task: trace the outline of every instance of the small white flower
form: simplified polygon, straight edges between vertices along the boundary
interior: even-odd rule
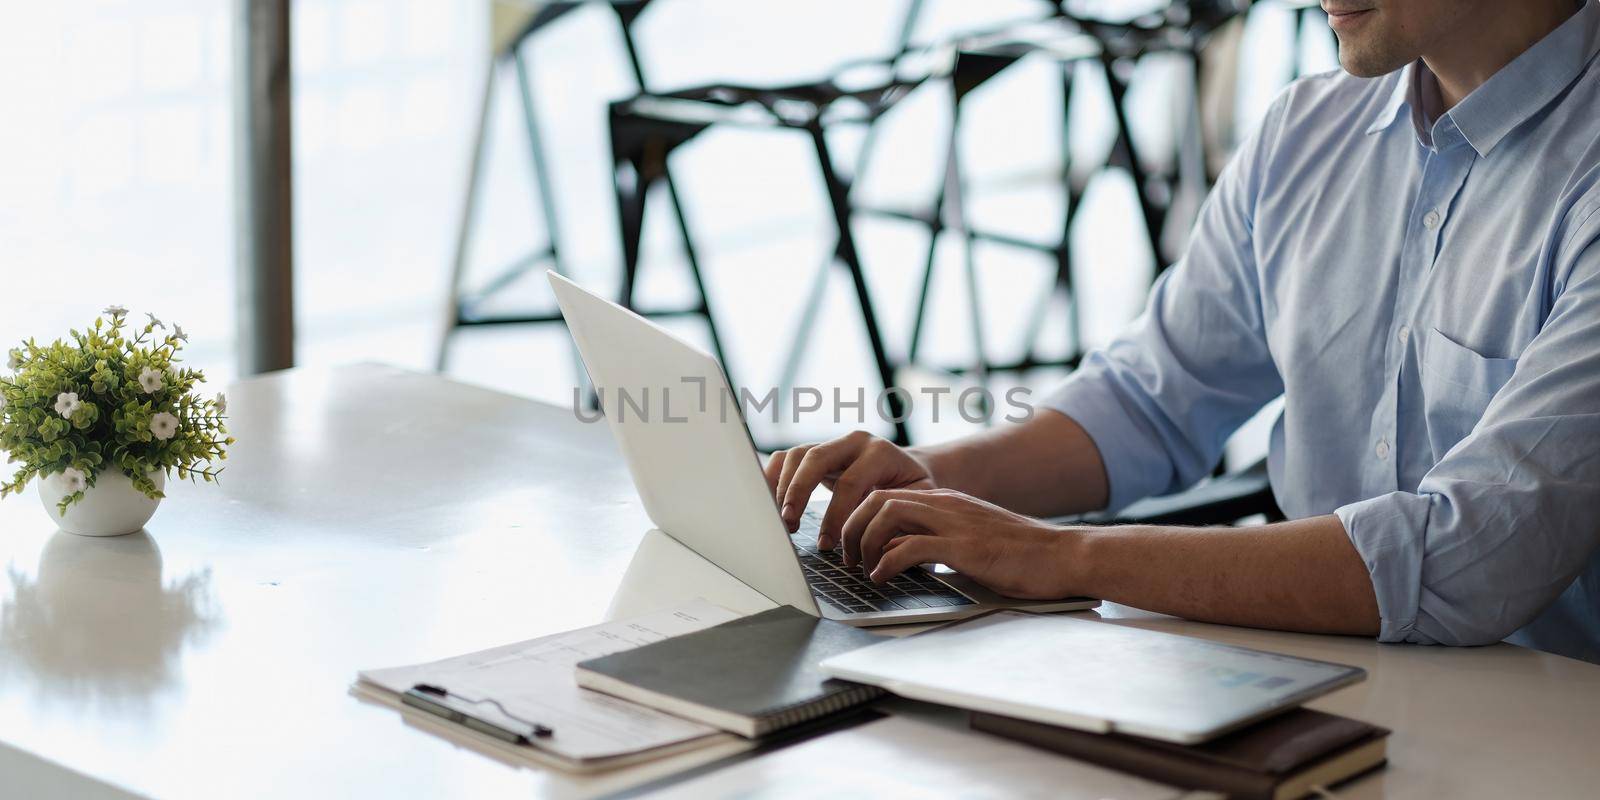
[[[149,320],[149,323],[152,327],[165,328],[165,324],[152,313],[146,313]]]
[[[23,362],[22,354],[20,350],[13,349],[9,353],[8,368],[12,370],[17,370],[22,366]]]
[[[111,316],[115,319],[119,319],[128,313],[128,309],[120,305],[112,305],[103,310],[103,313]]]
[[[81,406],[79,395],[74,392],[63,392],[58,395],[54,408],[57,413],[64,418],[70,419]]]
[[[87,480],[85,475],[82,471],[70,467],[65,469],[61,473],[61,478],[62,486],[67,494],[72,494],[87,489]]]
[[[216,412],[219,414],[227,414],[227,398],[225,393],[219,393],[216,398],[215,403]],[[0,409],[3,409],[3,402],[0,402]]]
[[[162,372],[152,367],[146,367],[139,376],[138,381],[142,389],[149,394],[153,394],[159,391],[164,387],[163,374]]]
[[[155,438],[162,441],[170,440],[178,430],[179,424],[178,418],[169,412],[162,412],[153,416],[150,425],[150,429]]]
[[[189,338],[180,325],[175,324],[172,326],[173,332],[173,336],[177,339],[186,343],[189,341]]]

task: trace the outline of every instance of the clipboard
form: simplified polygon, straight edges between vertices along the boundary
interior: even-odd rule
[[[578,687],[572,673],[578,660],[605,655],[718,624],[737,617],[737,613],[699,600],[677,607],[422,664],[359,672],[353,691],[399,709],[443,735],[451,732],[577,772],[657,757],[670,753],[725,744],[724,735],[714,728]]]
[[[446,689],[432,684],[417,683],[400,697],[402,703],[515,745],[531,745],[534,738],[545,739],[554,736],[554,729],[543,724],[524,720],[512,714],[498,701],[491,698],[472,700],[450,692]],[[524,733],[485,719],[477,715],[476,708],[484,704],[492,704],[505,716],[528,725],[528,732]],[[463,709],[461,705],[473,707],[471,711]]]

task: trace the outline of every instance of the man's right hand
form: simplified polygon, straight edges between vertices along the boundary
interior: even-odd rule
[[[840,533],[844,523],[871,492],[878,489],[933,489],[939,487],[928,465],[911,451],[863,431],[858,431],[824,443],[801,446],[773,453],[765,469],[766,479],[781,510],[782,519],[790,532],[796,531],[802,514],[813,491],[820,483],[834,492],[823,518],[817,544],[820,549],[830,549],[841,541]]]

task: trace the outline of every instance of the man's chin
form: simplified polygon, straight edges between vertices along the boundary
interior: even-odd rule
[[[1405,66],[1413,59],[1388,53],[1376,53],[1360,48],[1350,47],[1341,42],[1339,49],[1339,60],[1342,68],[1351,75],[1362,78],[1373,78],[1388,74]]]

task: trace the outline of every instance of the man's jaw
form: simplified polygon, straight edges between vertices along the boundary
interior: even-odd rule
[[[1356,77],[1371,78],[1392,72],[1415,58],[1408,47],[1396,39],[1396,19],[1386,12],[1384,0],[1321,0],[1323,9],[1327,12],[1330,26],[1338,39],[1339,60],[1345,71]]]

